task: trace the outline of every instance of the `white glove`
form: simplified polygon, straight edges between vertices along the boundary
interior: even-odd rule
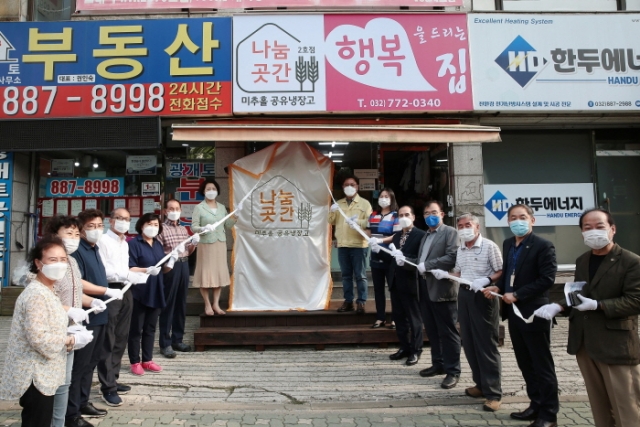
[[[580,311],[585,311],[596,310],[598,307],[598,303],[596,300],[585,297],[579,294],[577,296],[579,297],[582,302],[581,304],[574,307],[576,309]]]
[[[199,243],[200,239],[200,234],[197,233],[191,236],[191,242],[193,245],[197,245]]]
[[[73,335],[75,341],[74,346],[74,350],[78,350],[84,347],[93,340],[93,331],[89,331],[84,327],[75,325],[68,328],[68,333]]]
[[[174,248],[172,252],[176,252],[177,257],[180,257],[178,256],[186,251],[185,243],[180,243],[176,248]]]
[[[213,224],[206,224],[202,229],[202,231],[209,232],[210,232],[214,231],[214,227]]]
[[[330,208],[330,212],[334,212],[339,210],[339,205],[337,203],[333,203],[335,204],[332,204]]]
[[[477,292],[481,290],[486,286],[491,283],[489,278],[487,277],[483,278],[475,279],[470,286],[471,290],[475,292]]]
[[[84,310],[80,308],[77,308],[71,307],[67,312],[69,319],[78,324],[82,323],[84,321],[89,322],[89,314]]]
[[[401,250],[396,249],[392,249],[391,254],[391,256],[395,258],[399,256],[403,256],[403,254]]]
[[[559,313],[563,310],[562,306],[556,303],[547,304],[542,306],[534,311],[533,314],[538,317],[548,320],[552,319]]]
[[[372,244],[374,245],[370,245],[373,253],[379,253],[381,249],[381,246],[377,244]]]
[[[105,292],[105,294],[103,294],[109,298],[114,298],[118,300],[122,300],[123,298],[123,294],[121,290],[108,288]]]
[[[359,226],[356,221],[357,217],[357,215],[355,215],[350,218],[349,217],[346,221],[351,229],[355,230],[360,227]]]
[[[177,262],[177,257],[173,256],[173,253],[172,255],[169,259],[165,265],[167,268],[171,269],[174,267],[176,260]]]
[[[153,276],[157,276],[160,272],[160,267],[152,266],[151,266],[146,269],[146,274],[152,275]]]
[[[424,263],[424,262],[420,263],[419,263],[417,268],[420,274],[425,274],[426,270]]]
[[[91,308],[95,308],[95,313],[97,314],[102,312],[106,310],[107,306],[105,302],[97,298],[94,298],[91,303]],[[88,321],[87,319],[87,323],[89,323]]]
[[[430,272],[437,280],[441,280],[446,278],[448,274],[447,272],[442,270],[436,269],[432,270],[430,270]]]
[[[242,212],[243,206],[243,205],[241,201],[240,203],[239,203],[235,206],[236,216],[241,210]]]
[[[377,238],[374,237],[370,238],[368,242],[369,246],[373,247],[374,246],[378,246],[383,243],[383,240],[378,238]]]
[[[395,261],[398,266],[402,266],[406,263],[405,262],[406,259],[404,255],[400,255],[395,257]]]

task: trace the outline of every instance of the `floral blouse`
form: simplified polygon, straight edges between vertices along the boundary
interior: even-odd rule
[[[16,301],[8,343],[5,363],[0,384],[0,399],[13,400],[20,398],[26,391],[32,382],[41,393],[47,396],[54,395],[58,387],[64,383],[65,379],[67,353],[65,343],[67,335],[68,318],[59,298],[48,288],[36,279],[33,279]]]
[[[58,281],[54,283],[54,291],[64,306],[78,308],[82,308],[82,292],[83,288],[82,283],[82,276],[76,260],[72,257],[68,257],[68,266],[67,271],[64,277]]]

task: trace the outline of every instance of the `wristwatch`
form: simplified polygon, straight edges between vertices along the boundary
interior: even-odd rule
[[[519,299],[518,298],[516,291],[515,291],[513,292],[512,293],[512,294],[515,299]]]

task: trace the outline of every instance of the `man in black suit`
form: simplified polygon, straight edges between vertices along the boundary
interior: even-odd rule
[[[515,236],[505,240],[503,244],[503,274],[495,286],[486,287],[483,292],[487,298],[495,298],[489,292],[497,292],[503,294],[503,320],[509,318],[509,330],[517,362],[525,381],[530,404],[524,411],[511,413],[511,417],[518,420],[533,420],[529,427],[555,427],[559,408],[558,391],[558,384],[550,346],[551,321],[537,317],[529,325],[514,314],[511,304],[516,303],[524,318],[528,318],[535,310],[549,303],[549,290],[554,283],[557,267],[555,249],[552,243],[536,235],[531,231],[535,221],[532,209],[528,205],[517,204],[510,207],[508,211],[509,226]]]
[[[410,366],[417,364],[422,350],[423,341],[422,322],[418,297],[418,285],[414,267],[404,263],[405,258],[411,260],[415,263],[423,236],[426,232],[414,227],[415,216],[412,206],[402,206],[398,212],[399,222],[403,231],[394,235],[392,242],[396,249],[396,262],[392,262],[390,266],[390,279],[389,286],[393,310],[392,316],[396,326],[396,330],[400,343],[400,349],[395,353],[389,356],[391,360],[398,360],[407,357],[406,365]]]

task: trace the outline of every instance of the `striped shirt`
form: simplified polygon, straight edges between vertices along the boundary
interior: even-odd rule
[[[503,268],[501,252],[498,247],[494,242],[479,235],[471,248],[469,248],[464,244],[460,245],[457,252],[456,263],[453,272],[457,273],[461,273],[461,278],[469,280],[473,280],[490,276]]]

